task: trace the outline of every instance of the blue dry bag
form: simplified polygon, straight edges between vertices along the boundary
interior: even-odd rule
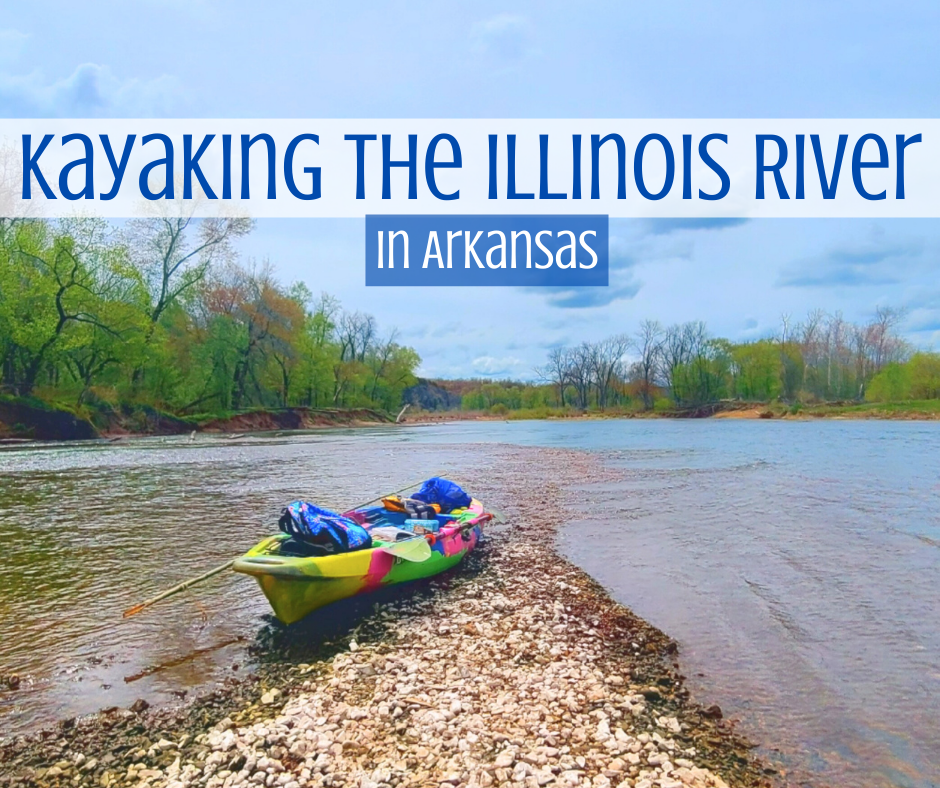
[[[438,504],[441,508],[442,513],[447,513],[455,509],[469,506],[472,498],[467,494],[454,482],[438,477],[434,477],[424,482],[419,492],[415,493],[411,498],[430,504]]]

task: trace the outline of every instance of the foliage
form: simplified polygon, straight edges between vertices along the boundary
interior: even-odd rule
[[[551,384],[557,406],[575,405],[581,408],[633,405],[643,410],[665,410],[664,397],[668,396],[671,409],[692,409],[726,399],[765,402],[776,400],[792,403],[803,397],[814,400],[863,399],[870,384],[876,387],[870,398],[935,397],[940,386],[940,367],[934,354],[917,353],[910,360],[910,391],[885,387],[893,368],[904,364],[910,352],[907,344],[894,332],[902,314],[890,309],[878,309],[870,322],[861,326],[846,322],[840,314],[829,315],[819,310],[810,313],[805,322],[793,325],[785,315],[779,335],[739,344],[709,335],[704,323],[696,321],[665,327],[654,321],[644,321],[634,337],[615,336],[601,343],[583,343],[577,347],[552,349],[546,365],[539,370],[540,377]],[[595,360],[607,357],[607,367]]]
[[[940,354],[920,352],[913,355],[908,364],[910,375],[910,398],[917,400],[940,399]]]
[[[907,400],[911,399],[911,381],[910,364],[900,364],[896,362],[891,362],[875,375],[869,383],[866,392],[865,399],[874,402],[886,402]]]
[[[462,395],[462,410],[481,411],[487,410],[492,412],[493,407],[499,405],[505,407],[507,411],[545,407],[554,399],[549,386],[539,386],[508,381],[502,382],[477,380],[472,382],[472,387]]]
[[[907,363],[890,362],[872,378],[867,387],[865,400],[879,403],[940,399],[940,354],[924,352],[914,353]]]
[[[658,397],[654,400],[652,409],[656,413],[667,413],[674,410],[674,405],[671,399],[667,397]]]
[[[0,393],[38,397],[79,411],[85,403],[129,403],[152,406],[178,414],[211,413],[257,407],[315,406],[396,408],[420,361],[416,351],[399,343],[395,331],[382,337],[372,316],[344,310],[336,300],[326,295],[314,300],[304,284],[285,287],[274,278],[270,264],[239,263],[230,243],[251,229],[245,222],[158,218],[134,221],[120,234],[103,222],[85,220],[53,223],[35,220],[0,220]]]
[[[732,363],[733,391],[735,396],[745,400],[769,401],[780,396],[782,388],[780,352],[775,343],[770,340],[761,340],[756,342],[740,344],[733,347],[731,351]]]
[[[328,294],[315,298],[303,283],[286,286],[276,280],[269,262],[238,261],[232,243],[251,229],[250,221],[158,217],[130,222],[122,232],[96,220],[0,220],[0,395],[38,398],[81,415],[124,405],[154,408],[180,416],[290,406],[398,408],[420,362],[417,351],[400,343],[396,331],[382,335],[373,316],[345,309]],[[895,331],[902,314],[880,308],[868,323],[852,324],[839,315],[815,311],[795,325],[785,316],[778,334],[739,344],[711,336],[701,321],[666,326],[645,320],[636,333],[551,349],[536,383],[480,380],[444,382],[466,409],[502,415],[689,410],[725,399],[765,402],[779,400],[793,408],[799,402],[868,402],[931,401],[940,398],[940,354],[912,351]]]
[[[916,398],[924,400],[940,397],[940,355],[920,352],[909,356],[910,348],[894,331],[902,315],[890,309],[879,309],[867,325],[848,324],[838,313],[810,312],[805,322],[792,325],[786,316],[778,335],[739,344],[710,336],[703,322],[689,322],[666,327],[655,321],[644,321],[633,338],[620,335],[601,341],[551,349],[546,364],[537,370],[541,383],[462,381],[463,409],[485,411],[500,403],[515,414],[549,408],[553,414],[565,413],[572,407],[579,411],[634,412],[638,411],[669,412],[695,409],[727,399],[765,403],[780,400],[794,416],[800,412],[800,403],[840,400],[887,402]]]

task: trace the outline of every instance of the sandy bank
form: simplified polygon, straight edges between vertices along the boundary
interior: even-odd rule
[[[554,481],[562,474],[598,477],[599,470],[589,456],[554,450],[539,450],[537,465],[532,452],[519,449],[467,484],[507,515],[510,525],[493,530],[484,547],[456,572],[406,590],[332,642],[318,659],[295,665],[287,660],[267,666],[256,678],[234,683],[180,710],[113,710],[92,720],[66,723],[39,736],[17,740],[0,749],[0,785],[193,786],[356,786],[360,788],[448,787],[669,788],[768,785],[769,777],[717,710],[694,705],[683,685],[674,641],[612,601],[590,578],[548,549],[563,516],[563,493]]]

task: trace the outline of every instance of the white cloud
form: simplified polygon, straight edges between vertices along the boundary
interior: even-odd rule
[[[512,375],[520,370],[520,368],[525,366],[523,361],[514,357],[504,357],[500,358],[489,356],[482,356],[474,359],[471,364],[475,373],[489,377],[508,375]]]
[[[183,92],[174,76],[163,75],[152,80],[122,79],[116,76],[108,66],[88,63],[78,66],[69,77],[48,83],[38,71],[25,75],[0,74],[0,114],[6,117],[153,117],[172,115],[183,106]]]

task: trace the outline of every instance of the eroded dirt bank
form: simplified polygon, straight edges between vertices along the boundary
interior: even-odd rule
[[[495,451],[492,468],[464,481],[482,498],[501,509],[510,523],[492,530],[486,544],[457,571],[379,602],[376,610],[325,644],[313,660],[293,661],[288,654],[270,662],[253,677],[224,686],[178,710],[112,710],[93,719],[62,724],[41,735],[10,742],[0,750],[0,785],[199,786],[218,788],[240,785],[475,788],[479,787],[662,788],[770,785],[770,774],[714,708],[703,709],[690,701],[678,666],[676,643],[614,602],[593,581],[550,549],[554,532],[563,518],[564,494],[554,479],[596,477],[603,472],[589,456],[565,451],[508,449]]]
[[[0,440],[87,440],[101,437],[112,438],[186,434],[192,432],[226,433],[265,432],[314,429],[324,427],[351,427],[391,423],[395,420],[388,414],[371,408],[316,408],[298,407],[256,410],[210,419],[180,418],[144,405],[120,405],[97,408],[88,420],[67,411],[15,400],[0,400]]]

